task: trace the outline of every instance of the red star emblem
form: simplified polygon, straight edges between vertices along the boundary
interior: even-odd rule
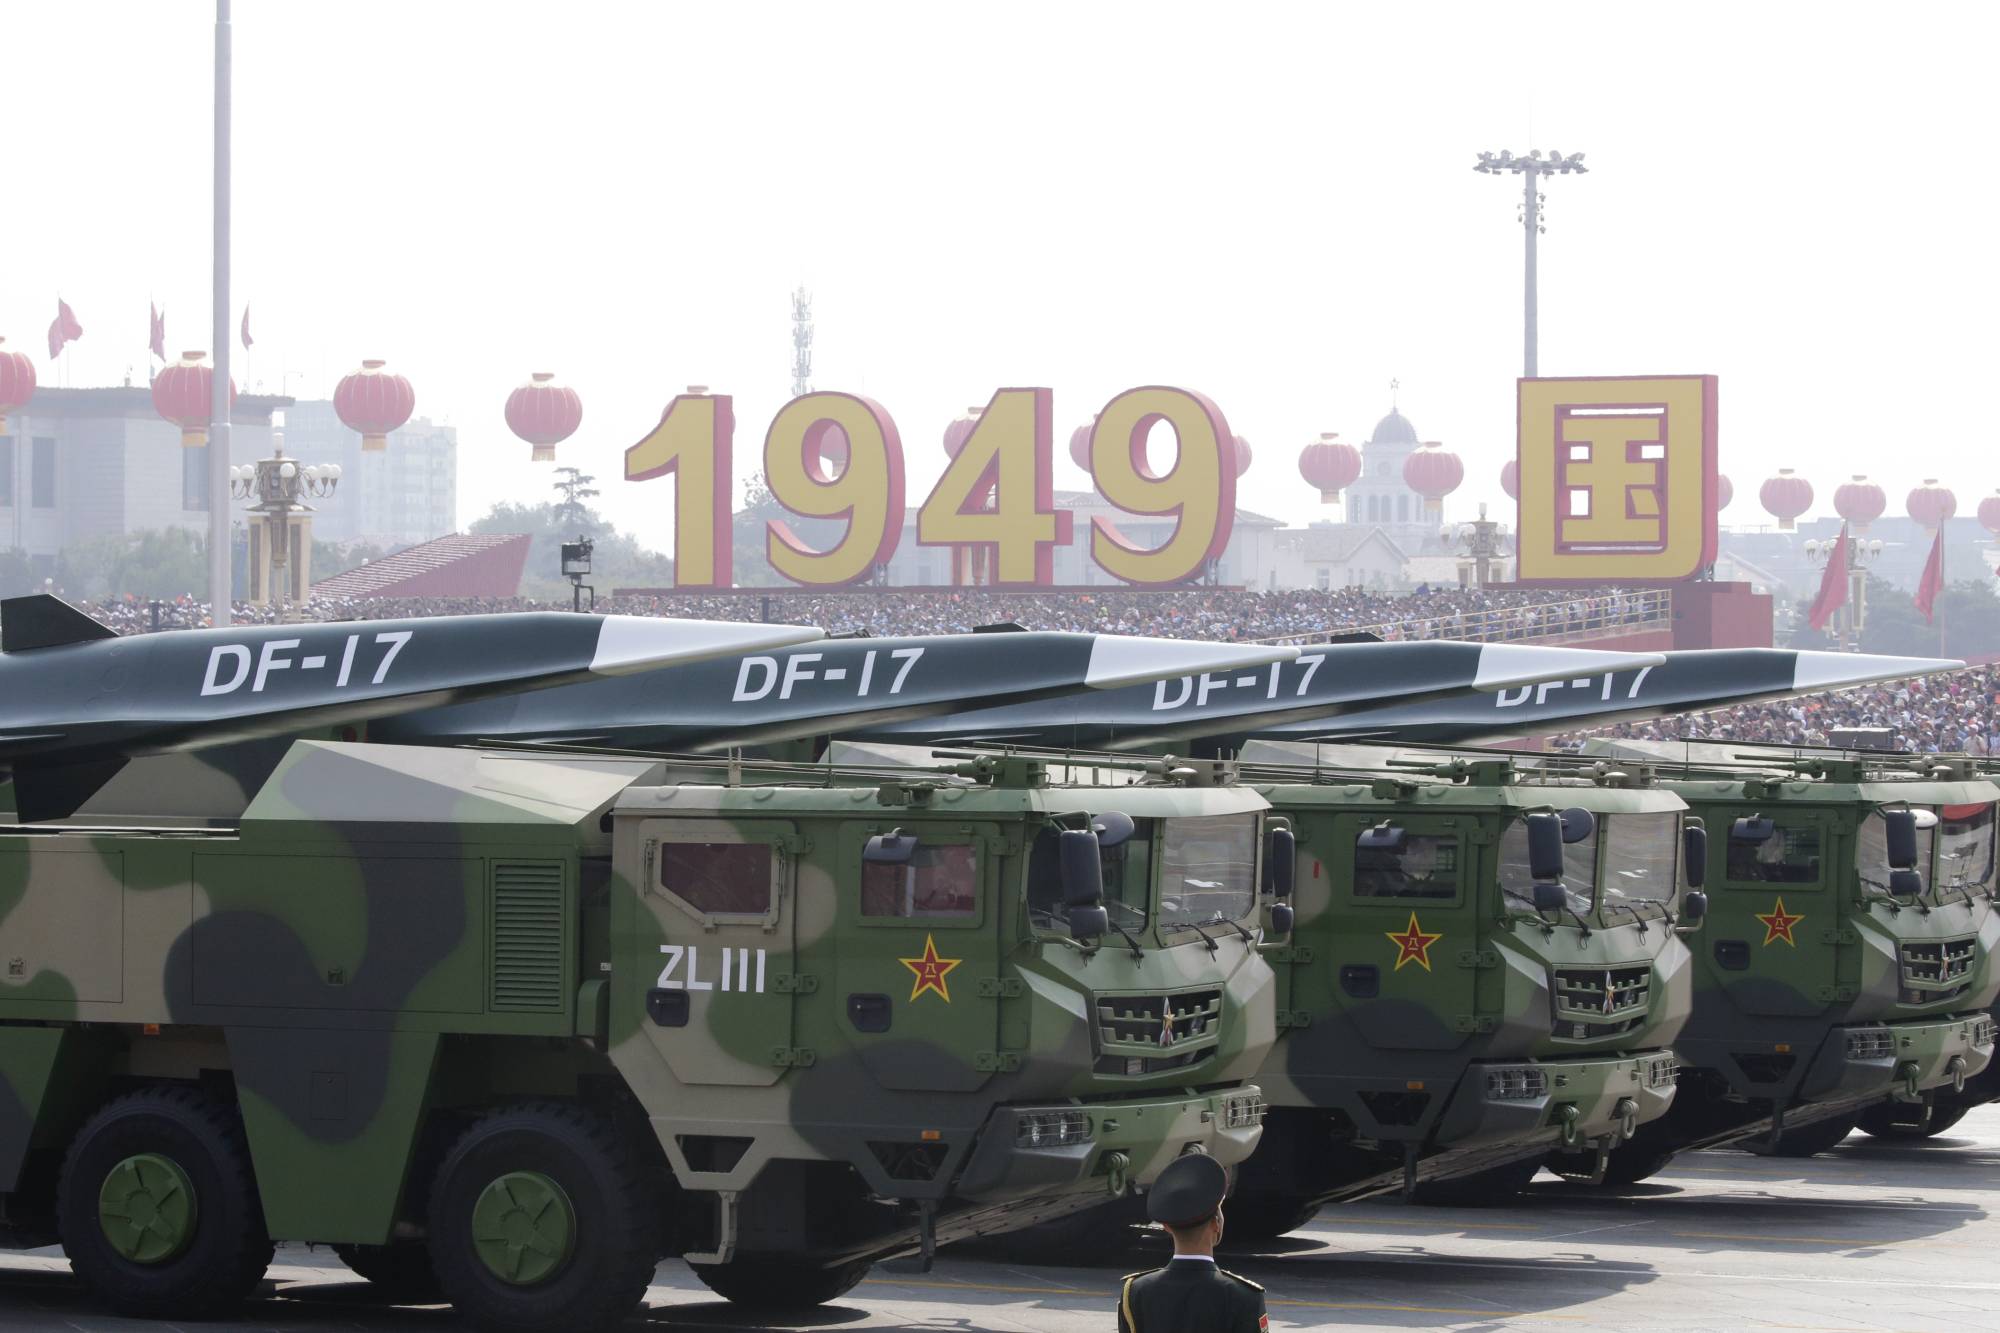
[[[963,960],[941,957],[936,950],[933,936],[927,934],[924,953],[920,957],[898,959],[901,963],[912,971],[914,979],[910,1000],[914,1001],[927,992],[936,992],[947,1004],[951,1001],[946,980],[949,973],[960,965]]]
[[[1794,927],[1805,919],[1803,914],[1787,914],[1783,899],[1779,897],[1771,913],[1757,915],[1757,919],[1766,926],[1767,933],[1762,943],[1766,946],[1779,939],[1795,949]]]
[[[1428,958],[1428,949],[1444,936],[1440,933],[1426,933],[1422,931],[1416,914],[1412,911],[1407,929],[1404,933],[1385,932],[1387,938],[1397,944],[1399,950],[1393,970],[1399,970],[1408,963],[1415,962],[1427,971],[1432,968]]]

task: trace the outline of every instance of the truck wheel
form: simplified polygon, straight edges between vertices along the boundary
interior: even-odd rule
[[[1320,1212],[1321,1203],[1283,1195],[1238,1192],[1227,1199],[1224,1206],[1224,1234],[1226,1242],[1262,1242],[1276,1239],[1302,1227]]]
[[[336,1244],[330,1247],[347,1267],[391,1303],[428,1304],[442,1300],[442,1290],[427,1247],[418,1241],[398,1241],[383,1245]]]
[[[1968,1111],[1967,1107],[1934,1108],[1928,1121],[1921,1125],[1899,1123],[1895,1117],[1899,1107],[1886,1104],[1868,1108],[1859,1117],[1859,1128],[1874,1137],[1900,1141],[1918,1141],[1941,1133],[1958,1123]]]
[[[1847,1138],[1856,1128],[1857,1116],[1846,1116],[1810,1123],[1798,1129],[1784,1128],[1775,1147],[1759,1145],[1750,1149],[1758,1155],[1797,1159],[1812,1157],[1835,1147]]]
[[[657,1188],[614,1127],[586,1110],[562,1104],[534,1104],[497,1110],[474,1123],[449,1150],[433,1186],[429,1216],[429,1253],[442,1291],[471,1326],[506,1333],[583,1333],[610,1328],[640,1304],[659,1257]]]
[[[753,1258],[735,1260],[726,1264],[689,1264],[698,1278],[712,1290],[734,1304],[761,1310],[797,1310],[815,1307],[840,1297],[857,1285],[873,1267],[871,1261],[859,1260],[827,1268],[808,1268],[779,1259]]]
[[[69,1149],[58,1187],[58,1233],[73,1270],[99,1298],[118,1313],[150,1318],[201,1319],[225,1312],[243,1300],[260,1282],[274,1253],[266,1231],[245,1136],[235,1110],[185,1086],[137,1090],[108,1103],[87,1122]]]
[[[1454,1178],[1419,1182],[1411,1196],[1411,1201],[1420,1205],[1468,1207],[1507,1203],[1528,1185],[1541,1170],[1541,1159],[1531,1157]]]

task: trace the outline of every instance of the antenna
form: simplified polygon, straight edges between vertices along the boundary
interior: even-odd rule
[[[792,309],[794,353],[792,367],[792,396],[796,398],[811,392],[813,326],[810,293],[801,285],[792,294]]]

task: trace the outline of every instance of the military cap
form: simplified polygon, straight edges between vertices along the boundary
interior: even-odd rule
[[[1202,1153],[1191,1153],[1178,1158],[1163,1169],[1147,1197],[1148,1215],[1152,1221],[1173,1226],[1190,1226],[1206,1220],[1217,1211],[1228,1191],[1228,1171],[1214,1158]]]

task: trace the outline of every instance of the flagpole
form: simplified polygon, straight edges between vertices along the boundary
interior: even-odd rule
[[[231,352],[230,306],[231,28],[230,0],[216,0],[214,77],[213,240],[212,344],[215,359],[212,380],[210,428],[208,433],[209,551],[211,625],[224,627],[232,622],[232,557],[229,518],[231,447],[230,394]]]

